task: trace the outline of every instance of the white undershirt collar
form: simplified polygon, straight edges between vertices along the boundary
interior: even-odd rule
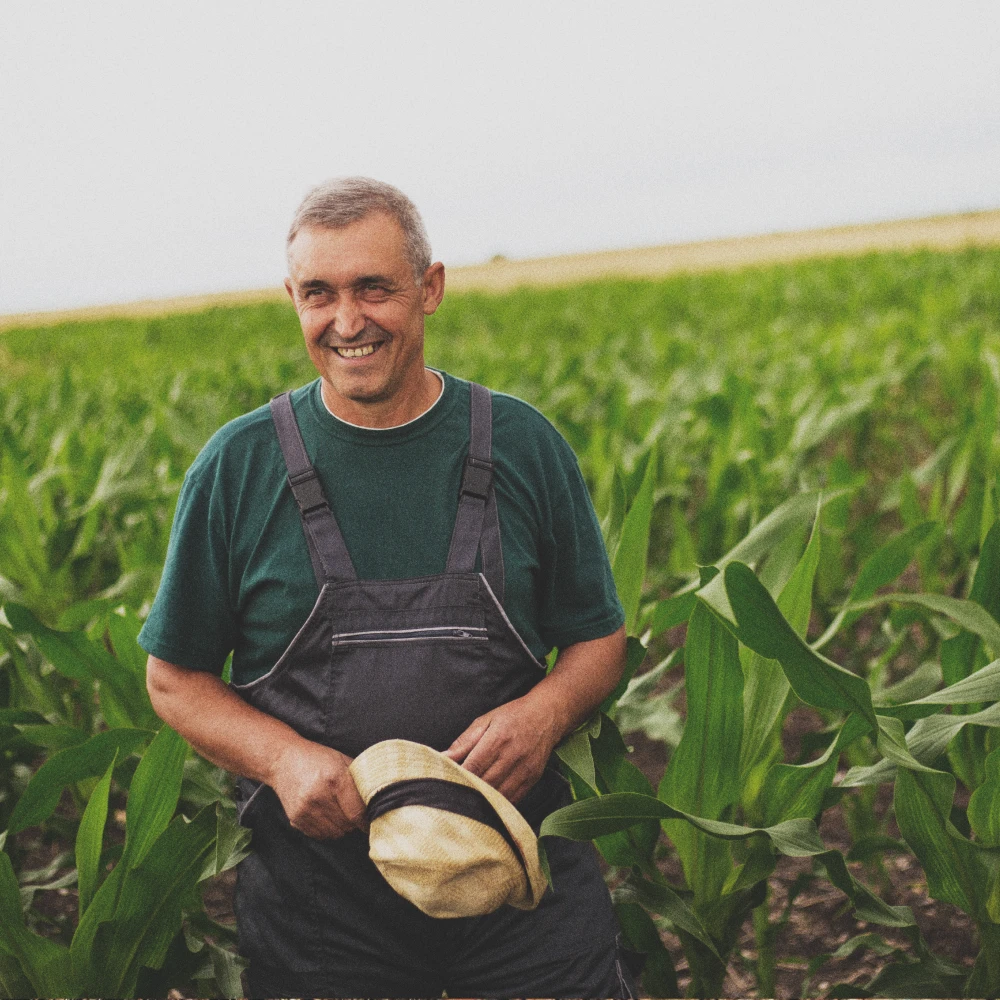
[[[333,418],[342,423],[360,430],[377,432],[395,430],[405,427],[422,418],[434,408],[442,398],[444,390],[444,378],[441,372],[430,368],[424,369],[433,372],[439,379],[441,384],[439,392],[433,403],[423,412],[410,420],[400,424],[387,427],[374,428],[355,424],[345,420],[334,413],[326,403],[321,390],[320,397],[324,407]]]

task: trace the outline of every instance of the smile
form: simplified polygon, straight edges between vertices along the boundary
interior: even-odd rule
[[[373,353],[382,343],[368,344],[356,348],[344,347],[333,348],[339,356],[343,358],[352,358],[365,357]]]

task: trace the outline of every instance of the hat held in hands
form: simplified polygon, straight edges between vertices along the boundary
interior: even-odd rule
[[[431,917],[444,918],[484,915],[507,903],[519,909],[535,909],[547,885],[539,863],[537,841],[533,831],[518,810],[497,790],[441,753],[423,745],[404,740],[386,740],[366,749],[348,768],[367,807],[371,859],[393,889]]]

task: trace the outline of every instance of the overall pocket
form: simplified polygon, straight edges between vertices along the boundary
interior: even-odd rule
[[[490,644],[486,625],[482,623],[424,624],[375,629],[360,627],[340,629],[332,636],[329,696],[326,708],[327,742],[352,758],[374,743],[393,738],[408,739],[443,751],[477,717],[500,703],[500,686],[489,654]]]

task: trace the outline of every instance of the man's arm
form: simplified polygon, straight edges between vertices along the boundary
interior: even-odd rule
[[[246,703],[216,675],[186,669],[150,655],[147,664],[147,687],[155,712],[182,736],[204,757],[224,769],[269,785],[277,793],[292,826],[313,838],[335,838],[364,825],[365,806],[347,769],[351,759],[335,750],[307,740],[286,724]]]
[[[625,666],[626,637],[624,626],[609,636],[573,644],[561,650],[552,671],[527,694],[479,717],[458,737],[445,753],[500,791],[512,802],[518,802],[539,779],[554,748],[561,739],[582,723],[617,685]]]

